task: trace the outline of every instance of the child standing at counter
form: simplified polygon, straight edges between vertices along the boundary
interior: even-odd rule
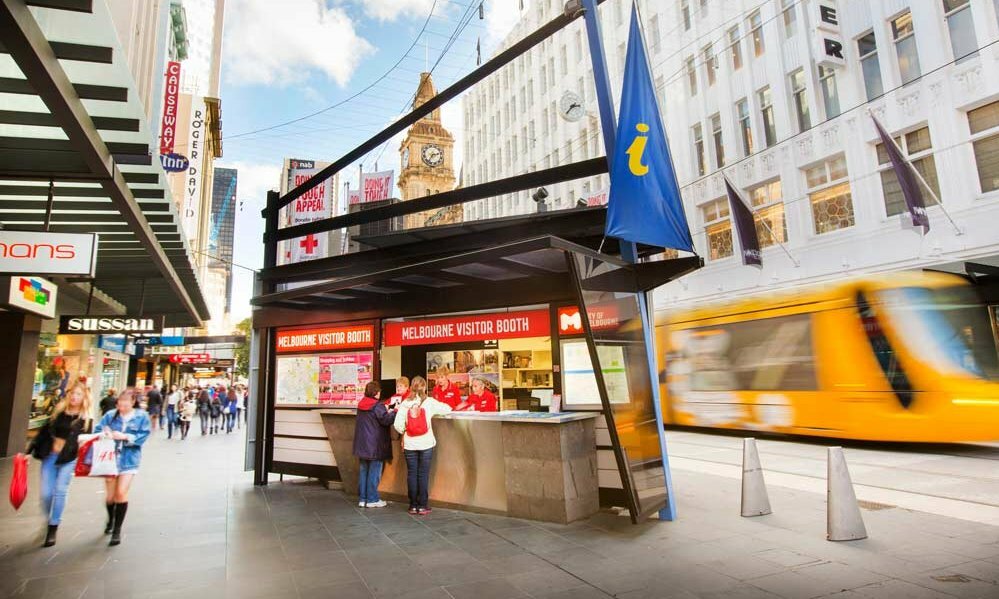
[[[418,375],[413,378],[411,388],[412,398],[402,402],[394,420],[394,427],[403,437],[403,447],[407,465],[407,477],[409,501],[409,513],[415,515],[425,515],[430,513],[429,502],[429,484],[430,470],[436,441],[431,424],[432,417],[452,412],[452,407],[427,395],[427,381]]]

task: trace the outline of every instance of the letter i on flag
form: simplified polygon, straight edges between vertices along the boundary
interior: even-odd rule
[[[923,227],[923,234],[927,233],[930,227],[929,220],[924,201],[918,175],[910,161],[904,156],[895,142],[875,117],[871,115],[880,139],[888,156],[893,170],[898,180],[906,206],[911,217],[913,227]]]
[[[611,164],[606,235],[632,242],[693,252],[693,244],[656,97],[636,8],[633,3],[615,153]]]
[[[739,192],[732,184],[726,175],[724,179],[732,218],[741,249],[742,261],[744,265],[762,268],[762,254],[760,248],[760,244],[753,214]]]

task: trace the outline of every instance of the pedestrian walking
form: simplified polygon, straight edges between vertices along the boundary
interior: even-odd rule
[[[105,396],[99,401],[99,408],[102,415],[115,408],[117,397],[116,390],[110,387],[107,391]]]
[[[163,397],[160,390],[154,386],[146,393],[146,410],[150,418],[151,430],[154,431],[162,428],[161,420],[163,401]]]
[[[412,397],[402,402],[394,420],[394,427],[403,437],[403,447],[407,465],[407,477],[409,500],[409,513],[415,515],[425,515],[431,512],[429,505],[429,480],[433,454],[436,442],[431,423],[432,417],[452,412],[452,407],[427,395],[427,382],[423,377],[417,376],[412,379],[411,387]]]
[[[208,405],[212,420],[210,432],[214,435],[215,433],[219,432],[219,424],[222,419],[222,399],[225,395],[221,389],[216,389],[211,401]]]
[[[378,382],[371,381],[365,387],[364,396],[358,405],[355,421],[355,430],[353,446],[353,453],[359,460],[360,469],[359,480],[359,507],[378,508],[384,507],[388,504],[380,499],[378,489],[385,461],[391,461],[392,455],[390,428],[395,420],[396,412],[387,408],[384,402],[380,401],[381,388]]]
[[[231,433],[236,422],[238,401],[237,392],[235,388],[230,388],[226,395],[226,400],[223,409],[226,430],[226,434]]]
[[[179,414],[179,408],[181,401],[184,396],[183,392],[179,390],[176,384],[170,386],[166,401],[166,418],[168,439],[172,439],[174,429],[177,425],[177,421]]]
[[[202,436],[208,434],[211,409],[211,404],[212,398],[207,388],[201,388],[197,396],[197,404]]]
[[[48,524],[44,547],[55,546],[57,532],[68,497],[68,490],[73,478],[78,452],[78,435],[90,433],[93,427],[91,396],[89,390],[83,382],[77,381],[70,386],[63,399],[56,404],[48,424],[39,431],[26,452],[41,460],[40,483],[40,496],[43,512]]]
[[[148,414],[143,410],[136,408],[137,392],[133,389],[126,389],[117,399],[116,408],[104,415],[95,430],[116,441],[118,475],[105,477],[105,500],[108,517],[105,534],[112,534],[109,545],[114,546],[120,544],[122,526],[128,507],[128,494],[135,475],[138,471],[141,459],[142,446],[150,434],[150,422]]]
[[[236,422],[237,429],[241,428],[246,408],[246,389],[241,386],[237,386],[237,399]]]
[[[181,436],[181,440],[185,440],[190,430],[191,423],[198,408],[198,401],[191,396],[185,396],[180,399],[178,410],[178,420]]]

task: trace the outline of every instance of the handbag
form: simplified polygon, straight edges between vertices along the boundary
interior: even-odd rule
[[[225,415],[229,415],[231,412],[229,407],[228,406],[224,406],[222,412]]]
[[[421,436],[428,433],[429,429],[425,411],[420,405],[415,405],[410,407],[407,413],[407,419],[405,431],[408,436],[413,437]]]
[[[27,473],[28,465],[28,456],[22,453],[18,453],[14,458],[13,465],[13,469],[9,492],[9,500],[14,509],[18,510],[23,503],[27,495],[28,487]]]
[[[116,443],[112,438],[102,437],[94,441],[92,448],[92,461],[89,476],[118,476]]]
[[[95,437],[84,442],[79,447],[74,474],[78,477],[83,477],[90,476],[92,466],[93,456],[92,448],[99,437]]]
[[[43,460],[51,453],[53,446],[53,439],[48,424],[39,429],[37,433],[31,442],[28,452],[34,459]]]

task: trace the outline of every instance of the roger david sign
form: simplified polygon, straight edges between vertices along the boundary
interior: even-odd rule
[[[156,334],[162,331],[165,317],[103,316],[75,315],[62,315],[60,319],[59,334],[90,334],[94,333],[107,334]]]
[[[57,286],[46,279],[32,276],[15,276],[0,279],[0,302],[3,306],[26,312],[36,314],[45,318],[53,318],[55,314],[57,294]]]
[[[35,275],[56,275],[94,277],[96,265],[98,238],[96,234],[58,233],[0,230],[0,273]]]

